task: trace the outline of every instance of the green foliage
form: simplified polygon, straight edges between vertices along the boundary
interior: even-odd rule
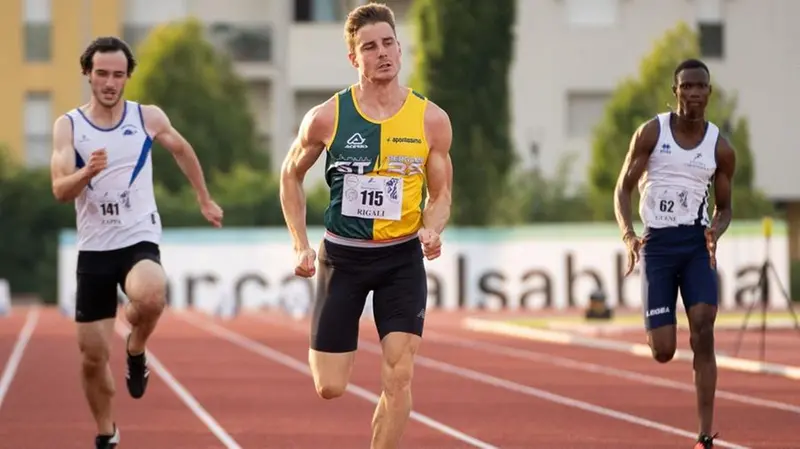
[[[697,35],[686,24],[680,23],[655,43],[651,52],[642,60],[636,77],[625,79],[616,89],[606,108],[603,118],[594,132],[592,146],[592,158],[589,169],[592,215],[595,220],[613,219],[613,191],[633,134],[638,127],[669,107],[674,107],[675,99],[672,90],[674,69],[683,59],[698,58],[700,54]],[[738,217],[753,217],[773,209],[763,195],[752,191],[753,173],[753,161],[747,120],[743,117],[735,118],[736,98],[714,83],[712,74],[713,91],[706,112],[707,119],[717,124],[736,150],[737,166],[734,182],[734,214]]]
[[[248,106],[246,84],[235,74],[230,59],[217,53],[211,44],[204,40],[204,28],[195,19],[157,27],[140,45],[137,56],[139,64],[127,86],[126,96],[132,100],[160,106],[170,118],[172,123],[192,145],[208,177],[230,172],[236,162],[267,171],[269,166],[267,151],[258,144],[255,123]],[[170,192],[177,192],[187,183],[179,168],[168,152],[155,145],[152,152],[155,179]]]
[[[565,154],[560,160],[555,174],[551,177],[547,177],[538,170],[533,169],[523,170],[512,174],[510,178],[510,185],[514,187],[500,200],[500,210],[498,214],[498,219],[502,224],[511,225],[523,223],[566,222],[577,222],[591,220],[591,212],[586,193],[581,189],[575,192],[570,192],[569,184],[570,174],[577,155],[573,154]]]
[[[223,208],[225,216],[223,227],[285,226],[279,196],[279,180],[274,176],[269,176],[244,164],[236,164],[230,172],[218,174],[208,188],[215,193],[215,200]],[[200,211],[193,192],[188,186],[178,192],[171,192],[161,187],[157,187],[156,196],[164,226],[175,227],[208,226]],[[307,191],[307,225],[321,225],[324,212],[329,200],[327,188],[323,183]]]
[[[55,301],[57,284],[57,242],[60,228],[74,226],[74,205],[58,203],[53,197],[51,190],[50,174],[46,168],[36,170],[17,170],[0,174],[0,234],[3,242],[0,257],[0,277],[9,280],[13,294],[23,293],[36,294],[49,301]]]
[[[463,225],[485,225],[496,221],[498,206],[495,201],[505,195],[507,177],[515,158],[509,135],[509,69],[514,49],[513,28],[515,16],[515,2],[511,0],[418,0],[413,3],[412,14],[414,26],[415,68],[412,78],[412,87],[430,98],[449,114],[453,129],[452,157],[454,168],[452,223]]]

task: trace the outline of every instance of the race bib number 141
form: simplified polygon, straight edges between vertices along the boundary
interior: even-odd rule
[[[402,213],[403,178],[398,177],[374,176],[367,176],[355,174],[347,174],[344,178],[342,210],[342,215],[370,219],[400,220]]]

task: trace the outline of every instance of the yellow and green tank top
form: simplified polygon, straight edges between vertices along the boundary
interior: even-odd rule
[[[330,190],[330,203],[324,215],[325,228],[331,233],[343,238],[373,241],[386,241],[414,234],[422,227],[423,193],[428,147],[424,134],[424,115],[427,101],[425,97],[411,90],[400,110],[392,117],[379,121],[368,118],[359,108],[352,85],[336,94],[336,115],[333,138],[326,153],[325,177]]]

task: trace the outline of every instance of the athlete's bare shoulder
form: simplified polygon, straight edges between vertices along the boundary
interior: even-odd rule
[[[661,130],[661,126],[658,117],[655,117],[642,123],[637,129],[634,134],[633,139],[636,143],[639,146],[643,149],[650,151],[654,148],[658,141]]]
[[[332,139],[336,124],[337,100],[335,95],[324,102],[313,107],[305,114],[298,133],[302,142],[314,145],[319,145],[326,146],[330,144]]]
[[[452,141],[452,126],[449,116],[445,110],[432,101],[428,99],[424,118],[426,139],[431,150],[438,151],[449,152]]]
[[[155,138],[158,134],[171,127],[171,124],[168,116],[159,106],[152,104],[140,104],[139,106],[144,124],[146,128],[146,132],[151,136]]]

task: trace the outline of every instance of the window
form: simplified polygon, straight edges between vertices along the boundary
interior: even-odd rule
[[[294,0],[295,22],[344,22],[348,11],[362,4],[368,3],[368,0]]]
[[[272,28],[267,24],[246,24],[216,23],[208,27],[209,40],[221,50],[229,54],[234,61],[241,62],[270,62],[272,58]]]
[[[51,18],[51,0],[25,0],[23,6],[23,20],[24,24],[23,28],[24,32],[23,40],[25,60],[31,62],[45,62],[50,60],[52,55],[51,40],[52,25]]]
[[[724,58],[724,24],[721,22],[700,22],[698,25],[699,44],[701,56],[705,58]]]
[[[565,0],[567,20],[570,25],[584,27],[606,27],[611,26],[617,23],[619,8],[619,0]]]
[[[51,98],[49,92],[29,92],[26,96],[24,110],[25,144],[25,153],[28,166],[39,166],[46,165],[49,161],[52,143],[52,127]]]
[[[567,97],[567,137],[572,138],[588,138],[593,133],[594,128],[603,116],[606,104],[610,97],[610,94],[603,92],[568,92]]]

